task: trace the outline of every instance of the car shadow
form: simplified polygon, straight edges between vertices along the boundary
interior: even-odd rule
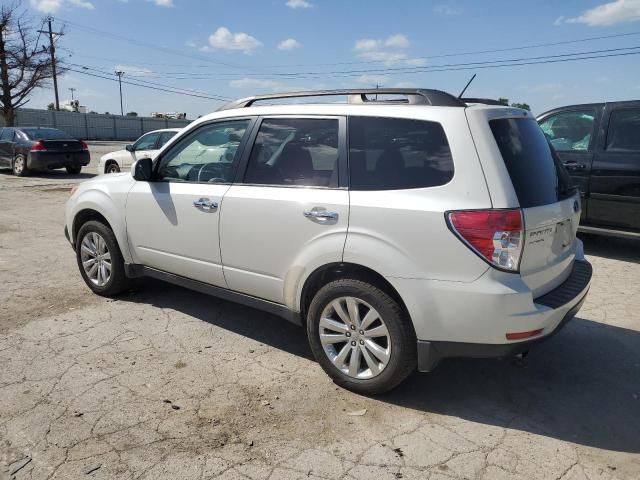
[[[640,240],[629,239],[581,233],[577,236],[583,241],[584,245],[585,254],[590,255],[631,262],[640,263]]]
[[[448,415],[474,422],[519,430],[579,444],[616,451],[640,453],[640,332],[603,324],[577,317],[548,342],[539,345],[524,359],[487,360],[473,359],[451,359],[442,361],[434,371],[428,374],[415,373],[396,389],[377,398],[382,401],[418,411]],[[139,291],[120,299],[175,310],[278,349],[308,359],[313,358],[307,342],[305,330],[277,317],[243,306],[204,295],[158,281],[145,279]]]
[[[27,177],[19,177],[27,179],[29,178],[48,179],[65,179],[63,180],[72,179],[80,179],[80,180],[92,178],[96,176],[96,173],[82,172],[78,174],[71,174],[67,173],[63,168],[59,170],[41,171],[30,171]],[[12,169],[0,169],[0,175],[13,176]]]

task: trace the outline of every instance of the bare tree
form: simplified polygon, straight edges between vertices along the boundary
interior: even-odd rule
[[[53,75],[51,58],[47,46],[37,46],[38,39],[35,34],[35,29],[18,2],[0,6],[0,100],[1,112],[7,125],[14,125],[16,109],[24,105],[29,101],[28,97],[34,89],[45,86]]]

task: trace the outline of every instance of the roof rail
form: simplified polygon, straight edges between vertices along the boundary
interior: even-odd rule
[[[429,89],[391,88],[372,88],[368,89],[352,89],[307,91],[287,92],[247,97],[224,105],[217,110],[224,110],[249,107],[258,101],[294,98],[330,96],[347,96],[349,104],[386,103],[399,103],[415,105],[466,107],[466,103],[454,96],[444,91]],[[378,100],[368,98],[368,95],[402,95],[407,97],[406,99]]]

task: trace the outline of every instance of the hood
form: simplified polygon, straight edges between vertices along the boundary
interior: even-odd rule
[[[127,150],[123,149],[121,150],[115,151],[105,154],[100,157],[100,161],[104,161],[112,158],[113,156],[118,155],[123,155],[129,153]]]

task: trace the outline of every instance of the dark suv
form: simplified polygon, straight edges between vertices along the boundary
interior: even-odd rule
[[[580,188],[583,203],[580,230],[585,232],[636,238],[640,239],[640,100],[631,101],[565,106],[541,114],[537,119],[543,131],[555,149],[576,185]]]

